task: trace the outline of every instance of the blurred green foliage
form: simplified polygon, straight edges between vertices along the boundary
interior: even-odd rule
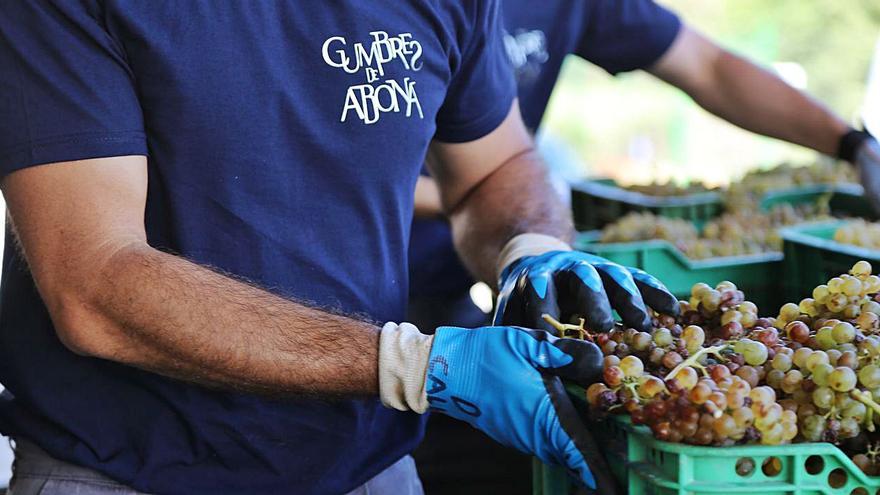
[[[748,169],[786,161],[804,162],[815,159],[815,154],[794,146],[749,134],[707,114],[682,93],[643,73],[626,74],[615,78],[575,57],[569,57],[544,121],[544,130],[573,146],[585,165],[584,173],[615,175],[628,182],[704,180],[713,183],[721,183],[745,173]],[[880,0],[660,0],[690,24],[728,48],[766,66],[780,62],[797,63],[807,73],[807,91],[849,121],[856,122],[862,105],[868,69],[880,32]]]

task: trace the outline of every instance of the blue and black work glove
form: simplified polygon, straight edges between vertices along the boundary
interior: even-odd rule
[[[880,215],[880,143],[867,132],[851,130],[841,138],[838,154],[839,157],[854,164],[857,168],[866,197],[876,212]]]
[[[538,234],[523,234],[511,240],[501,253],[499,265],[499,295],[494,324],[516,325],[556,332],[541,316],[548,314],[561,322],[570,322],[583,317],[588,329],[595,331],[609,331],[614,323],[612,310],[616,310],[625,325],[643,331],[648,331],[652,325],[647,306],[662,314],[677,315],[679,311],[679,301],[654,277],[639,269],[624,267],[597,256],[572,250],[567,244],[555,238]]]
[[[433,336],[421,334],[412,324],[387,323],[380,334],[379,373],[380,396],[386,406],[402,410],[439,412],[467,422],[503,444],[536,456],[546,463],[563,466],[585,486],[602,494],[613,494],[618,492],[600,448],[593,440],[566,393],[561,378],[587,387],[601,378],[603,353],[590,342],[566,338],[557,338],[544,331],[505,326],[468,329],[453,327],[439,327]]]

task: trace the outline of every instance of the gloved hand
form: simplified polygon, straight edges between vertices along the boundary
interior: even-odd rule
[[[576,317],[584,318],[589,329],[596,331],[609,331],[613,325],[612,309],[617,311],[625,325],[644,331],[650,330],[651,318],[646,305],[661,313],[675,315],[679,312],[679,302],[657,279],[641,270],[622,266],[594,255],[570,250],[568,246],[555,239],[528,233],[513,239],[501,254],[500,290],[494,324],[516,325],[556,332],[541,316],[546,313],[560,321],[567,322]],[[547,250],[535,245],[544,243],[551,248],[555,247],[561,249]],[[543,254],[517,256],[536,251]]]
[[[857,147],[854,157],[854,162],[858,170],[861,182],[865,192],[866,197],[873,207],[876,213],[880,214],[880,144],[874,137],[868,137]]]
[[[565,338],[559,339],[546,332],[515,327],[485,327],[474,329],[441,326],[433,336],[422,335],[413,325],[389,323],[383,328],[380,339],[380,395],[387,406],[420,412],[427,408],[467,422],[503,444],[536,456],[545,462],[566,467],[577,480],[603,494],[616,492],[614,482],[599,449],[585,428],[564,389],[560,377],[587,387],[601,378],[603,357],[601,351],[591,342]]]

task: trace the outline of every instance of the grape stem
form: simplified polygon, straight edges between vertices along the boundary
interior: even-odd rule
[[[580,317],[578,325],[570,324],[565,324],[557,320],[549,314],[542,314],[542,318],[559,332],[559,337],[566,337],[566,332],[572,331],[577,333],[577,338],[581,340],[592,340],[584,327],[585,323],[584,319]]]
[[[699,363],[699,360],[702,356],[712,354],[722,360],[726,359],[719,353],[729,347],[728,344],[717,346],[704,348],[697,352],[691,355],[670,371],[668,375],[664,379],[664,381],[674,378],[680,370],[688,366],[690,366],[698,369],[702,372],[704,376],[708,376],[708,372],[703,365]]]
[[[869,409],[869,411],[880,413],[880,404],[874,401],[870,393],[862,391],[858,389],[855,389],[850,392],[850,396],[866,405]],[[869,428],[873,425],[873,421],[869,421]]]

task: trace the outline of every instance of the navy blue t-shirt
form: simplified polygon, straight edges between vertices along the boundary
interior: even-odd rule
[[[538,129],[566,55],[573,54],[597,65],[612,74],[646,68],[658,60],[672,44],[680,29],[680,20],[676,15],[650,0],[547,0],[540,2],[525,0],[502,0],[502,8],[505,28],[504,43],[517,80],[519,103],[524,122],[532,130]],[[441,218],[414,221],[410,245],[410,266],[411,296],[416,297],[449,296],[458,294],[474,283],[454,252],[449,224]]]
[[[430,139],[465,143],[487,134],[504,121],[516,92],[502,45],[496,1],[450,0],[296,2],[292,0],[150,2],[79,0],[0,2],[0,173],[53,162],[122,155],[148,155],[148,195],[144,221],[150,245],[247,279],[282,295],[382,321],[403,319],[407,294],[407,254],[414,186]],[[274,399],[208,389],[108,361],[75,355],[61,344],[10,233],[4,258],[0,315],[0,380],[7,389],[0,402],[0,431],[30,438],[55,457],[100,471],[143,492],[184,494],[253,493],[342,493],[363,483],[416,447],[423,428],[422,416],[385,409],[377,400]]]

